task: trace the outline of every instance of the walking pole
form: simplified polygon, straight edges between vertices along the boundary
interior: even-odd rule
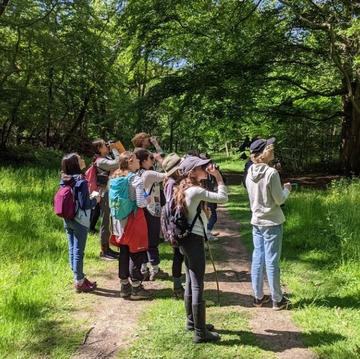
[[[207,237],[206,239],[207,247],[210,255],[210,259],[212,263],[215,275],[217,290],[217,303],[219,307],[220,305],[220,290],[219,286],[218,275],[215,265],[212,253],[211,248],[209,244]]]

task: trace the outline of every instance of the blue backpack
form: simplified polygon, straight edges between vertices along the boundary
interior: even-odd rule
[[[131,212],[135,211],[136,207],[136,201],[129,199],[129,191],[130,179],[136,175],[132,173],[123,177],[119,177],[111,179],[109,183],[110,187],[109,192],[109,204],[111,216],[118,220],[122,220],[128,217]]]

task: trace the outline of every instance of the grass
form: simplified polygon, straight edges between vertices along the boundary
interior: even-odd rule
[[[68,267],[67,242],[63,228],[62,221],[53,214],[52,199],[58,184],[58,172],[54,170],[46,170],[36,167],[25,167],[18,169],[9,167],[0,169],[0,274],[0,357],[13,358],[37,358],[41,357],[68,358],[76,349],[84,335],[84,330],[80,324],[73,321],[77,298],[72,289],[72,274]],[[98,252],[98,241],[92,235],[88,240],[85,263],[88,268],[103,264],[96,260]]]
[[[184,330],[185,314],[183,302],[172,298],[172,281],[163,281],[165,288],[157,292],[157,297],[147,309],[145,315],[141,318],[136,335],[136,339],[129,348],[119,353],[119,358],[174,359],[186,359],[197,358],[201,359],[224,358],[273,358],[272,353],[260,349],[256,337],[249,331],[247,314],[236,306],[224,305],[220,307],[216,306],[216,291],[205,289],[205,297],[208,303],[207,314],[208,321],[218,328],[226,328],[226,330],[219,330],[222,339],[219,343],[211,344],[192,344],[192,333]],[[162,261],[160,266],[171,273],[172,250],[168,244],[162,244],[160,248]],[[220,258],[224,253],[219,253]],[[214,252],[218,252],[219,246]]]
[[[284,208],[287,219],[285,226],[282,261],[282,280],[292,294],[291,298],[294,305],[293,318],[296,324],[304,330],[303,339],[305,345],[314,349],[321,358],[345,359],[360,358],[360,254],[360,218],[358,212],[358,203],[360,203],[360,181],[350,183],[342,182],[335,184],[327,191],[311,190],[300,190],[292,193]],[[230,200],[228,205],[231,215],[242,222],[241,232],[248,249],[252,250],[250,219],[247,196],[244,189],[239,186],[232,186]]]
[[[240,159],[240,155],[238,154],[232,154],[228,157],[225,156],[227,155],[221,154],[214,154],[210,156],[214,161],[215,163],[219,165],[220,169],[224,172],[237,173],[243,172],[246,160]]]

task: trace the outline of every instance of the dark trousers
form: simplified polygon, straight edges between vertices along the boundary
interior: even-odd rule
[[[141,272],[141,266],[144,261],[146,257],[146,252],[134,253],[130,253],[128,245],[120,245],[119,266],[119,279],[127,279],[130,277],[132,281],[143,281],[143,276]]]
[[[109,202],[108,191],[106,191],[101,199],[100,203],[101,215],[102,219],[100,229],[100,240],[101,246],[103,246],[107,249],[109,245],[110,231],[109,225],[110,227],[110,213]]]
[[[214,226],[217,221],[217,204],[215,203],[208,203],[207,205],[211,212],[211,213],[210,217],[208,221],[207,230],[210,231],[212,230]]]
[[[205,268],[206,262],[204,244],[204,238],[198,235],[191,234],[191,236],[180,243],[180,249],[184,256],[185,266],[186,281],[185,286],[185,296],[192,296],[192,304],[195,305],[201,303],[203,299],[204,282]]]
[[[173,278],[180,278],[182,273],[182,264],[184,260],[184,256],[183,255],[178,247],[174,247],[176,248],[173,248],[173,257],[172,270],[172,274]]]
[[[95,207],[91,211],[90,223],[90,227],[89,230],[91,231],[95,231],[96,229],[96,225],[98,220],[100,216],[101,209],[100,207],[100,203],[97,203]]]
[[[160,262],[159,250],[158,248],[160,241],[160,217],[152,216],[147,209],[144,209],[144,212],[147,223],[148,229],[148,239],[149,245],[147,253],[148,258],[148,262],[152,265],[158,265]]]

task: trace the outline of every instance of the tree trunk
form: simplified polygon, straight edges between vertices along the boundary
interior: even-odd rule
[[[342,169],[346,175],[360,175],[360,114],[354,107],[349,97],[346,94],[343,98],[344,117],[342,124],[342,131],[341,154],[340,154]],[[355,96],[355,101],[360,104],[360,85],[359,81],[353,82],[353,92]]]

